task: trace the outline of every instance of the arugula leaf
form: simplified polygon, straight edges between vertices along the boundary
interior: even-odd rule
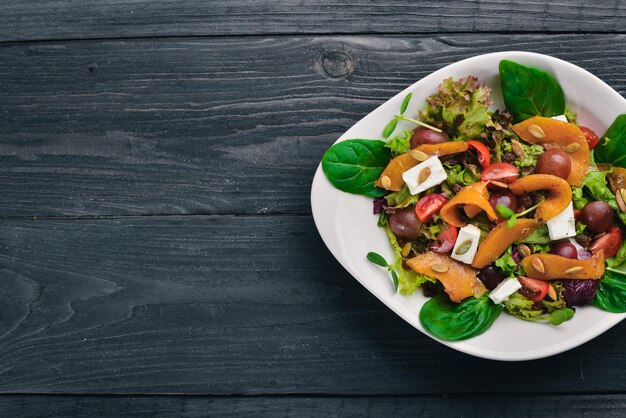
[[[597,292],[592,304],[597,307],[608,312],[619,313],[626,312],[626,275],[625,273],[607,266],[604,277],[598,284]]]
[[[383,196],[386,192],[385,190],[375,187],[374,183],[385,169],[391,158],[390,150],[385,147],[385,142],[379,140],[351,139],[335,144],[327,150],[322,159],[322,168],[329,181],[338,189],[345,192],[373,197]]]
[[[550,117],[563,114],[565,110],[565,99],[564,94],[557,80],[549,73],[540,69],[523,65],[509,60],[500,60],[499,70],[503,96],[507,109],[513,116],[514,120],[519,122],[537,115]]]
[[[626,167],[626,114],[619,115],[601,138],[599,143],[594,150],[594,154],[596,162],[603,163],[609,163],[615,166]]]
[[[494,304],[487,295],[477,298],[470,297],[457,304],[450,302],[447,296],[441,295],[431,299],[422,306],[419,316],[420,321],[426,330],[435,336],[445,340],[452,341],[464,340],[481,334],[487,330],[499,316],[502,311],[502,305]]]

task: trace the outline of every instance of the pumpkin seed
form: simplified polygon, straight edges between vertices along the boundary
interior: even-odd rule
[[[543,274],[546,272],[545,267],[543,263],[540,259],[535,257],[531,259],[531,265],[539,272]]]
[[[568,145],[567,145],[565,149],[567,153],[573,153],[579,150],[581,147],[579,143],[572,143]]]
[[[432,264],[431,269],[435,272],[442,273],[446,273],[448,270],[448,266],[445,266],[447,265],[440,263],[436,262]]]
[[[549,284],[548,292],[548,296],[554,301],[556,301],[558,297],[557,296],[556,292],[552,284]]]
[[[453,252],[457,255],[462,255],[468,252],[472,244],[472,240],[471,239],[467,239],[458,245],[457,249]]]
[[[426,179],[428,179],[431,174],[431,169],[428,167],[424,167],[419,173],[417,181],[418,185],[423,183]]]
[[[383,175],[381,178],[381,184],[383,188],[387,189],[391,188],[391,180],[387,175]]]
[[[539,126],[535,124],[530,124],[527,129],[530,134],[537,138],[544,138],[545,134],[542,128]]]
[[[411,250],[411,244],[412,243],[408,242],[402,247],[401,253],[402,257],[406,258],[409,254]]]
[[[624,200],[625,193],[624,195],[624,193],[626,190],[622,188],[621,187],[616,194],[616,200],[619,207],[622,212],[626,212],[626,204]]]
[[[513,140],[511,141],[513,153],[518,157],[520,158],[524,158],[525,154],[522,144],[518,141],[517,140]]]
[[[414,149],[410,151],[410,155],[416,160],[421,162],[426,160],[430,157],[427,154],[422,151],[415,149]]]
[[[503,188],[509,188],[508,184],[499,181],[491,180],[490,179],[490,183],[498,187]]]
[[[521,244],[517,246],[518,251],[521,257],[524,258],[529,256],[533,253],[532,252],[529,246],[525,244]]]
[[[584,267],[580,266],[575,266],[570,268],[569,267],[566,271],[565,269],[565,274],[571,275],[569,274],[575,274],[582,271]]]

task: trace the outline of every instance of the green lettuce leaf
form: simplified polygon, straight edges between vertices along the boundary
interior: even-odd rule
[[[551,240],[549,236],[548,226],[544,224],[531,233],[532,234],[520,242],[530,244],[550,244]]]
[[[497,259],[496,258],[495,264],[503,273],[507,277],[513,276],[516,269],[517,265],[515,261],[512,256],[512,246],[509,246],[505,253]]]
[[[426,108],[420,111],[419,118],[428,123],[444,122],[447,127],[454,132],[453,140],[468,140],[478,137],[484,131],[486,126],[492,125],[491,114],[489,107],[492,103],[489,97],[491,90],[486,84],[481,84],[476,77],[470,76],[456,80],[449,78],[445,79],[438,88],[438,92],[428,97]]]
[[[396,192],[393,192],[385,196],[388,206],[393,207],[402,208],[417,203],[420,195],[411,195],[410,191],[406,183],[401,190]]]
[[[401,254],[402,249],[397,240],[397,239],[387,224],[385,224],[384,229],[391,245],[396,256],[395,260],[391,265],[392,269],[397,273],[399,292],[404,295],[410,295],[420,286],[427,281],[435,282],[437,280],[427,276],[419,274],[411,269],[407,269],[403,267],[403,263],[404,259]]]
[[[519,168],[532,167],[536,166],[539,157],[544,151],[543,147],[539,145],[530,145],[520,141],[520,145],[521,144],[524,151],[524,157],[520,158],[518,157],[512,164]],[[506,140],[502,142],[502,150],[505,152],[512,152],[512,143]]]
[[[465,186],[472,184],[480,180],[480,176],[476,173],[464,168],[461,165],[457,164],[453,166],[445,165],[444,166],[447,170],[447,178],[446,182],[448,186],[452,187],[456,184],[460,185]]]
[[[390,139],[385,143],[385,147],[389,148],[391,150],[392,156],[394,156],[405,153],[411,150],[410,141],[412,135],[412,131],[405,130],[402,135],[398,135]]]
[[[595,171],[587,173],[583,181],[584,194],[585,192],[594,200],[599,200],[607,202],[616,212],[623,223],[626,225],[626,212],[622,212],[617,204],[615,196],[609,187],[606,175],[611,171]]]

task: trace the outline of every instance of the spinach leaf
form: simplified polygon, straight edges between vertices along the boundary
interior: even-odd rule
[[[442,339],[452,341],[464,340],[481,334],[488,329],[501,313],[502,305],[495,305],[486,294],[480,298],[468,298],[458,304],[450,302],[444,294],[431,299],[424,304],[418,316],[422,324],[428,332]]]
[[[604,278],[600,280],[596,295],[593,301],[593,305],[603,310],[614,313],[621,313],[626,312],[626,273],[620,271],[609,267],[605,272]]]
[[[507,109],[512,115],[516,123],[537,115],[550,117],[563,114],[565,110],[565,99],[564,94],[557,80],[549,73],[541,69],[530,67],[508,60],[501,60],[499,66],[499,70],[503,96]]]
[[[626,167],[626,114],[620,114],[615,120],[604,135],[601,138],[599,143],[594,150],[594,154],[596,162],[613,164],[613,166]]]
[[[379,140],[351,139],[336,144],[327,150],[322,159],[322,168],[329,181],[338,189],[345,192],[373,197],[383,196],[386,192],[385,190],[375,187],[374,183],[382,173],[389,162],[391,157],[389,149],[385,147],[385,142]]]

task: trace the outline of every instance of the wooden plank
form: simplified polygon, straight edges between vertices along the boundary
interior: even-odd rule
[[[90,418],[95,416],[120,417],[175,417],[190,418],[212,416],[247,417],[272,417],[279,416],[299,418],[310,417],[419,416],[444,416],[465,417],[506,416],[512,418],[525,418],[531,416],[544,416],[569,418],[604,417],[623,417],[626,412],[626,396],[622,394],[594,395],[564,395],[531,396],[527,395],[507,396],[466,396],[376,397],[372,398],[354,397],[216,397],[210,398],[169,396],[165,397],[140,397],[30,396],[9,395],[0,397],[0,410],[4,416],[64,418],[69,416]]]
[[[578,0],[562,0],[557,3],[538,0],[520,1],[492,0],[465,1],[461,0],[445,1],[428,0],[409,4],[396,0],[383,3],[371,0],[357,2],[321,0],[313,3],[294,0],[275,1],[259,0],[234,0],[226,2],[193,0],[183,2],[136,0],[122,0],[105,2],[89,0],[83,2],[41,0],[14,3],[3,6],[3,24],[0,28],[0,41],[55,39],[209,35],[369,33],[516,32],[624,32],[623,22],[626,17],[626,5],[625,1],[593,2]]]
[[[250,394],[409,395],[447,393],[551,393],[626,391],[626,324],[619,325],[584,346],[551,358],[522,364],[482,360],[453,351],[414,330],[372,296],[336,263],[319,239],[310,216],[146,217],[114,220],[4,221],[0,232],[0,393],[182,393],[213,395]]]
[[[254,37],[195,40],[152,40],[26,44],[0,47],[0,184],[0,216],[81,216],[163,214],[251,214],[310,213],[309,190],[312,175],[324,151],[345,130],[399,90],[435,70],[466,57],[499,50],[527,50],[549,53],[585,67],[623,93],[626,85],[621,69],[626,67],[625,45],[623,35],[550,36],[538,35],[461,35],[441,37]]]

